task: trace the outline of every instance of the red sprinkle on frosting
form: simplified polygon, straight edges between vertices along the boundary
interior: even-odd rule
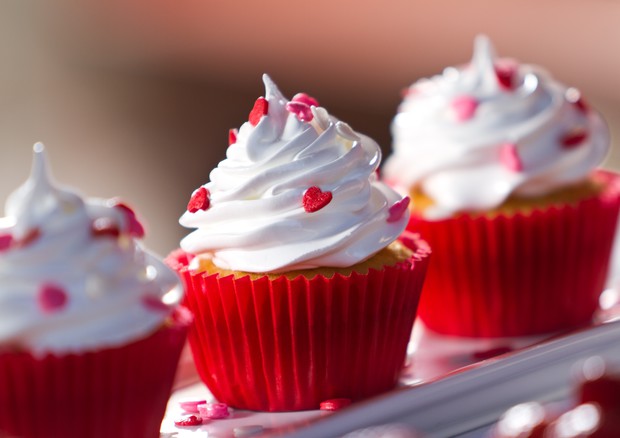
[[[237,140],[238,130],[234,128],[229,130],[228,142],[229,146],[236,143]]]
[[[474,97],[465,95],[466,96],[461,96],[454,99],[451,104],[452,109],[456,117],[457,121],[462,122],[466,121],[470,119],[474,116],[479,103]]]
[[[560,142],[563,148],[567,149],[571,149],[583,143],[587,139],[588,135],[588,131],[583,128],[575,128],[560,138]]]
[[[60,310],[65,307],[68,300],[67,294],[61,287],[51,283],[45,283],[40,287],[38,295],[38,303],[41,310],[45,313],[52,313]]]
[[[291,101],[286,104],[286,109],[290,112],[296,115],[299,120],[303,122],[311,122],[314,116],[312,112],[311,107],[304,103]]]
[[[306,190],[303,196],[303,206],[305,211],[309,213],[315,212],[321,209],[327,205],[331,202],[333,196],[331,192],[327,191],[323,192],[319,187],[313,186]]]
[[[351,404],[351,400],[346,398],[339,398],[335,399],[332,399],[324,401],[320,403],[320,410],[335,411],[346,407]]]
[[[293,102],[298,102],[303,103],[309,106],[313,106],[318,107],[319,105],[318,101],[314,98],[305,93],[298,93],[290,100]]]
[[[2,234],[4,235],[0,235],[0,252],[6,251],[10,249],[12,245],[14,240],[12,235],[10,234]]]
[[[268,109],[269,105],[267,100],[263,97],[259,97],[256,101],[249,115],[249,121],[252,126],[256,126],[260,121],[263,116],[268,114]]]
[[[514,89],[515,85],[514,81],[516,73],[517,73],[518,65],[515,61],[509,60],[502,60],[495,63],[495,71],[497,79],[499,83],[504,89],[509,90]]]
[[[519,172],[523,170],[523,164],[520,157],[518,152],[517,145],[513,143],[507,143],[502,146],[500,152],[500,160],[502,164],[505,168],[514,172]]]
[[[187,427],[201,425],[202,423],[202,418],[199,417],[194,415],[192,415],[187,417],[180,419],[174,421],[175,426],[182,427]]]
[[[400,220],[407,209],[410,202],[410,197],[406,196],[400,200],[396,202],[389,208],[387,222],[390,223],[396,222]]]
[[[21,248],[29,245],[33,243],[41,236],[41,232],[39,228],[32,228],[24,237],[17,242],[17,246]]]
[[[566,100],[577,107],[582,113],[587,113],[589,107],[587,103],[585,102],[581,93],[578,89],[574,88],[570,88],[566,90],[565,95]]]
[[[190,200],[187,206],[187,209],[190,213],[194,213],[200,210],[207,210],[210,206],[210,193],[205,187],[201,187],[195,191]]]
[[[116,208],[120,209],[124,214],[126,218],[127,222],[127,226],[129,234],[137,238],[143,238],[145,234],[144,226],[142,224],[137,218],[134,210],[126,204],[117,200],[113,205]]]

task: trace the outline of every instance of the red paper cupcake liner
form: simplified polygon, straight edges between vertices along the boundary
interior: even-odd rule
[[[428,328],[443,334],[477,337],[525,336],[569,329],[588,324],[597,308],[599,297],[604,288],[620,205],[620,177],[600,170],[595,177],[606,185],[606,189],[597,197],[583,200],[575,205],[554,206],[524,214],[470,217],[465,215],[432,223],[417,216],[411,218],[408,229],[421,233],[433,249],[433,261],[429,269],[419,310],[420,317]]]
[[[426,244],[419,240],[419,246],[412,259],[381,271],[372,269],[366,274],[336,275],[331,278],[317,276],[310,280],[302,276],[291,280],[283,276],[271,281],[268,277],[253,280],[248,276],[236,279],[232,276],[196,274],[186,268],[191,257],[179,250],[169,256],[168,263],[180,272],[187,286],[186,304],[194,314],[195,322],[188,335],[199,375],[218,400],[236,408],[264,411],[285,411],[317,409],[323,400],[338,398],[357,400],[383,392],[395,386],[403,365],[430,253]]]
[[[184,309],[175,318],[174,322],[163,327],[149,337],[125,346],[80,354],[70,354],[61,356],[49,355],[42,357],[35,357],[28,353],[0,353],[0,436],[25,438],[88,437],[114,438],[158,437],[172,385],[178,359],[184,343],[190,319],[188,310]]]

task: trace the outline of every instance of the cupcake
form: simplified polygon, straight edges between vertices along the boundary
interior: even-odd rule
[[[620,202],[618,175],[597,168],[609,150],[609,132],[601,116],[585,102],[578,90],[561,84],[540,68],[507,59],[497,59],[488,39],[482,36],[476,38],[473,60],[466,66],[446,69],[442,75],[416,82],[408,89],[393,123],[393,153],[386,162],[382,173],[387,182],[408,194],[413,200],[408,229],[420,232],[433,248],[434,255],[420,306],[420,316],[428,328],[444,334],[479,337],[526,336],[568,329],[590,323],[604,285]]]
[[[6,216],[0,220],[0,436],[37,437],[158,437],[189,320],[178,305],[183,296],[180,280],[162,261],[144,250],[137,241],[145,232],[133,211],[125,204],[115,200],[83,199],[73,191],[55,184],[48,173],[44,149],[37,143],[31,176],[6,202]]]
[[[247,122],[231,133],[227,156],[210,174],[210,182],[195,190],[179,223],[195,230],[181,241],[181,248],[167,259],[181,274],[187,287],[186,303],[196,316],[188,337],[200,377],[218,400],[236,408],[266,411],[317,409],[322,401],[337,398],[357,400],[394,388],[404,361],[430,249],[414,235],[409,238],[409,249],[397,239],[408,222],[407,201],[378,180],[376,170],[381,160],[379,145],[328,114],[313,98],[301,92],[288,101],[265,74],[266,93],[256,101]]]

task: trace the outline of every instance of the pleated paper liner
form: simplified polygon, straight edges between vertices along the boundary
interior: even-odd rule
[[[174,321],[167,324],[148,337],[125,346],[80,354],[70,354],[61,356],[49,355],[38,358],[24,352],[0,353],[0,437],[41,438],[71,437],[106,438],[157,438],[170,394],[177,363],[191,318],[185,308],[183,313],[177,314]]]
[[[291,280],[283,276],[271,281],[267,276],[252,281],[249,276],[239,278],[193,273],[186,268],[191,257],[181,251],[172,254],[167,261],[181,273],[188,290],[185,304],[194,312],[195,322],[189,333],[189,340],[200,377],[218,400],[236,408],[264,411],[285,411],[317,409],[322,401],[335,398],[361,399],[389,390],[395,386],[403,365],[430,253],[426,244],[413,238],[420,245],[411,259],[380,271],[372,269],[366,274],[354,273],[347,277],[337,274],[331,278],[317,276],[311,279],[301,276]]]
[[[493,217],[464,215],[436,222],[427,221],[417,216],[411,218],[408,228],[422,234],[433,249],[433,260],[430,266],[419,311],[420,317],[428,328],[443,334],[478,337],[526,336],[569,329],[589,324],[599,302],[599,297],[604,288],[617,221],[620,202],[620,177],[600,170],[595,176],[607,186],[598,197],[586,199],[573,205],[553,206],[546,209],[538,209],[528,214],[498,215]]]

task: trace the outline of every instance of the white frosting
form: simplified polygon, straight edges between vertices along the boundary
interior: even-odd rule
[[[486,37],[480,35],[476,40],[473,61],[467,66],[447,68],[442,75],[418,81],[411,86],[392,124],[393,154],[386,162],[384,173],[386,179],[406,190],[416,185],[435,202],[425,213],[430,218],[443,218],[460,211],[485,210],[498,206],[510,195],[537,196],[585,178],[606,156],[609,146],[609,132],[599,113],[570,101],[578,92],[556,81],[546,72],[534,66],[503,59],[496,60],[492,46]],[[496,66],[512,64],[516,67],[511,87],[502,86],[496,74]],[[588,134],[584,141],[570,147],[563,146],[561,139],[576,129]],[[506,144],[511,144],[520,162],[519,170],[506,164]],[[455,107],[459,100],[466,100],[464,107]]]
[[[7,216],[0,220],[0,241],[4,242],[0,250],[0,346],[15,346],[28,349],[36,354],[78,352],[124,344],[147,335],[162,324],[182,297],[181,287],[175,274],[160,261],[142,249],[131,234],[133,216],[109,200],[84,200],[74,192],[57,186],[49,178],[43,145],[36,144],[31,178],[9,197],[5,208]],[[94,221],[117,229],[118,235],[95,235],[92,230]],[[46,285],[59,292],[45,296]],[[58,293],[65,297],[58,302]]]
[[[221,268],[249,272],[279,272],[306,268],[351,266],[370,257],[396,239],[406,226],[409,212],[389,221],[390,208],[401,200],[401,196],[377,180],[375,172],[381,160],[380,148],[372,139],[354,132],[345,124],[328,115],[324,108],[311,106],[313,120],[304,123],[287,110],[287,101],[267,75],[263,75],[269,112],[254,126],[249,122],[242,124],[235,142],[227,149],[227,157],[210,173],[210,182],[203,186],[210,194],[210,207],[193,213],[187,212],[179,219],[182,226],[198,228],[181,241],[181,248],[188,252],[212,257],[215,265]],[[303,205],[304,192],[312,186],[333,194],[332,201],[318,211],[307,212]]]

